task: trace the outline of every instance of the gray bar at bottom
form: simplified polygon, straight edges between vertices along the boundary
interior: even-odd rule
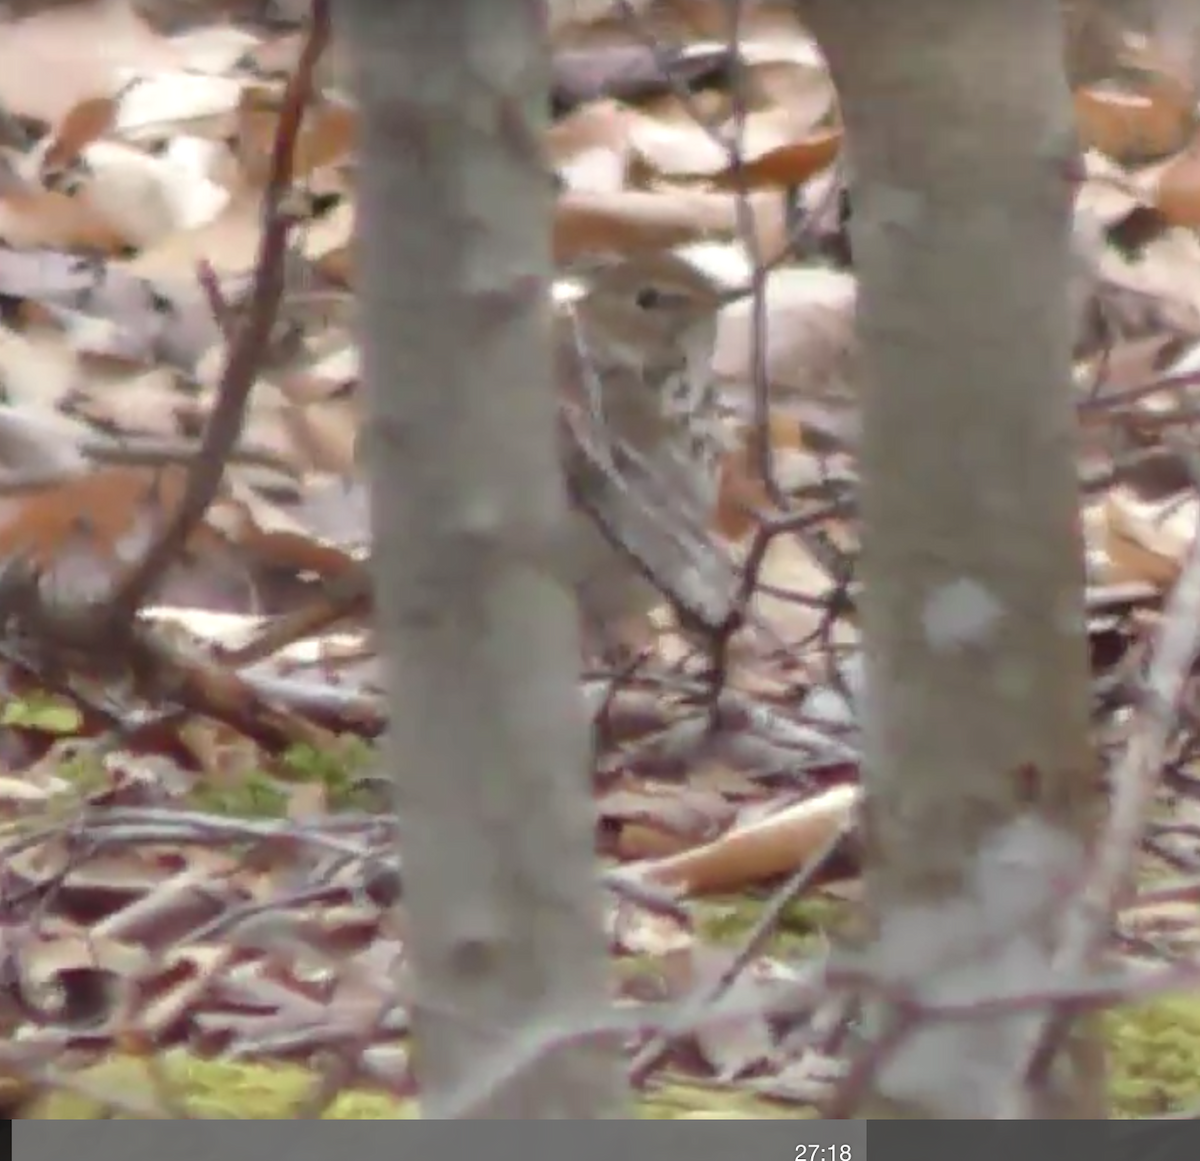
[[[484,1129],[476,1122],[443,1123],[408,1121],[402,1129],[389,1129],[378,1122],[361,1121],[353,1128],[332,1125],[325,1130],[294,1122],[263,1123],[260,1128],[221,1128],[221,1121],[175,1121],[170,1128],[155,1128],[156,1122],[110,1121],[106,1124],[13,1122],[13,1156],[19,1161],[59,1161],[71,1157],[86,1161],[128,1161],[132,1158],[159,1158],[171,1161],[232,1161],[261,1157],[265,1161],[325,1161],[347,1147],[344,1134],[353,1133],[353,1161],[396,1161],[397,1157],[453,1157],[454,1148],[463,1148],[462,1161],[473,1161],[481,1155],[552,1156],[568,1151],[572,1157],[608,1161],[615,1156],[667,1159],[675,1148],[681,1161],[849,1161],[866,1161],[867,1124],[859,1121],[816,1121],[799,1119],[732,1123],[718,1121],[593,1122],[584,1130],[572,1129],[568,1122],[515,1123],[508,1129]],[[505,1146],[496,1133],[514,1132],[512,1146]],[[324,1131],[331,1133],[328,1142],[320,1139]],[[367,1147],[373,1134],[378,1145]]]
[[[1200,1131],[1194,1121],[1014,1121],[981,1123],[969,1121],[880,1121],[871,1123],[868,1136],[877,1157],[969,1157],[971,1161],[1009,1161],[1022,1157],[1085,1157],[1090,1161],[1173,1161],[1200,1156]]]

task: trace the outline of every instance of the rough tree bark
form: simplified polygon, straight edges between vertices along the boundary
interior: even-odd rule
[[[1047,983],[1053,926],[1065,886],[1082,873],[1100,802],[1096,766],[1088,741],[1088,672],[1070,382],[1071,330],[1068,298],[1073,123],[1063,72],[1060,10],[1055,0],[806,0],[800,10],[826,52],[842,99],[853,178],[852,244],[861,281],[859,311],[864,363],[862,616],[867,664],[866,749],[868,890],[875,922],[874,965],[882,976],[911,982],[930,1003],[1021,992]],[[872,1115],[925,1118],[997,1117],[1030,1034],[1030,1016],[926,1023],[880,1069]],[[1103,1117],[1102,1057],[1090,1027],[1078,1025],[1056,1069],[1023,1109],[1036,1118]]]
[[[364,374],[370,404],[369,433],[379,628],[390,686],[390,749],[403,855],[406,929],[415,974],[414,1037],[426,1117],[444,1118],[467,1103],[471,1117],[536,1119],[619,1116],[624,1095],[615,1051],[595,1040],[559,1045],[516,1067],[531,1031],[565,1030],[602,1016],[607,1006],[605,950],[593,858],[593,822],[585,775],[586,728],[576,682],[578,650],[572,598],[541,566],[566,514],[556,457],[547,293],[552,187],[538,153],[548,105],[542,10],[536,3],[339,0],[335,6],[361,109],[358,256]]]

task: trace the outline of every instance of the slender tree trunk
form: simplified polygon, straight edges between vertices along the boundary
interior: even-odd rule
[[[1060,9],[1052,0],[810,0],[801,10],[826,52],[842,99],[853,175],[852,245],[861,282],[859,316],[864,362],[862,613],[867,663],[866,741],[868,890],[876,925],[875,967],[882,975],[911,982],[929,1002],[1011,994],[1046,984],[1055,917],[1083,863],[1100,804],[1096,765],[1088,741],[1088,670],[1070,383],[1071,331],[1069,307],[1072,115],[1063,73]],[[1028,1016],[928,1023],[887,1060],[878,1077],[878,1115],[926,1118],[995,1117],[1030,1033]],[[1060,1064],[1028,1109],[1037,1118],[1103,1117],[1102,1059],[1090,1028],[1080,1025]]]
[[[361,109],[358,275],[369,430],[379,627],[390,686],[390,752],[403,853],[405,925],[417,987],[413,1030],[426,1116],[444,1118],[468,1102],[470,1116],[496,1118],[595,1118],[622,1114],[623,1087],[611,1044],[568,1042],[517,1066],[530,1029],[566,1031],[606,1011],[606,960],[593,858],[593,821],[585,772],[586,728],[576,682],[578,651],[572,598],[541,567],[566,515],[556,454],[547,293],[552,187],[538,153],[547,107],[547,62],[540,5],[479,0],[336,0]]]

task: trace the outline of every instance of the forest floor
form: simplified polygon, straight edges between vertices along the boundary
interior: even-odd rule
[[[376,758],[386,720],[368,599],[353,583],[369,553],[367,491],[353,452],[361,417],[357,349],[350,331],[354,110],[343,90],[336,50],[304,64],[305,30],[241,19],[250,5],[227,4],[230,18],[165,27],[192,4],[36,4],[0,34],[0,410],[0,929],[6,968],[0,1089],[13,1116],[169,1115],[395,1117],[413,1115],[404,1003],[395,993],[402,886],[386,780]],[[799,985],[813,957],[854,932],[858,901],[858,636],[854,611],[854,301],[834,90],[811,39],[770,5],[743,26],[740,74],[714,26],[716,2],[690,5],[693,25],[563,30],[556,50],[548,154],[562,182],[553,228],[556,259],[682,247],[734,280],[763,262],[772,449],[791,507],[774,508],[749,451],[752,318],[734,307],[722,319],[714,362],[735,434],[712,538],[746,570],[744,626],[710,645],[721,666],[689,653],[665,608],[636,670],[585,675],[597,740],[593,781],[614,979],[625,1004],[701,998],[737,1013],[685,1036],[640,1039],[630,1066],[645,1117],[813,1116],[835,1099],[855,1018],[842,1002],[772,1016],[772,999]],[[1137,685],[1165,629],[1165,604],[1188,564],[1200,512],[1200,476],[1187,434],[1200,377],[1200,148],[1194,104],[1171,79],[1147,67],[1123,83],[1076,90],[1088,171],[1077,200],[1081,226],[1097,234],[1094,293],[1072,383],[1081,416],[1097,747],[1115,765],[1137,721]],[[1118,1116],[1188,1115],[1200,1100],[1200,796],[1189,672],[1144,847],[1141,886],[1113,922],[1116,953],[1125,965],[1178,971],[1179,995],[1136,994],[1107,1016]],[[272,263],[286,269],[285,291],[247,376],[236,354]],[[286,254],[264,242],[263,223],[279,210],[271,152],[281,138],[291,172],[288,213],[301,219]],[[748,86],[744,157],[736,165],[694,116],[730,125],[735,74]],[[299,70],[313,89],[302,125],[288,111]],[[197,519],[181,517],[183,496],[207,498]]]

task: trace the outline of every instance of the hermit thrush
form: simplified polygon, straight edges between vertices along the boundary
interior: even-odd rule
[[[695,612],[720,610],[729,582],[722,561],[707,534],[717,496],[724,439],[711,361],[722,294],[719,284],[681,255],[664,253],[599,263],[571,287],[574,293],[559,301],[555,321],[555,375],[564,417],[563,466],[575,513],[568,540],[571,575],[585,622],[607,646],[633,644],[630,633],[645,625],[645,616],[666,590]]]
[[[574,588],[584,623],[594,644],[609,654],[627,651],[647,625],[647,613],[669,593],[686,609],[711,621],[726,611],[733,583],[728,563],[707,534],[717,498],[724,439],[711,361],[722,294],[718,283],[680,254],[662,253],[593,262],[556,285],[553,325],[554,376],[561,408],[561,455],[573,512],[564,539],[553,551],[553,572]],[[369,579],[361,568],[335,599],[338,609],[366,599]]]

